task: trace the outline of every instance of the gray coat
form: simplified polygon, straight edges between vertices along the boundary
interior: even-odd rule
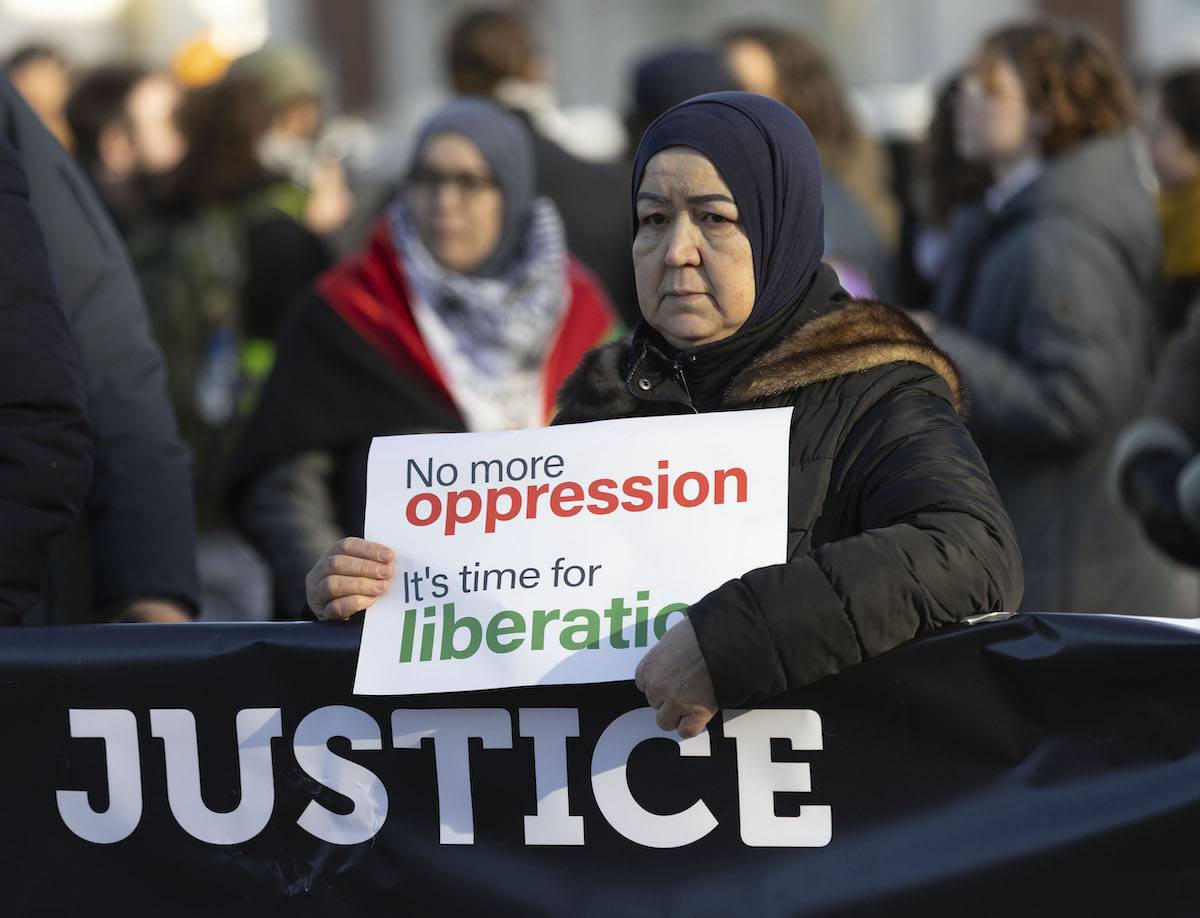
[[[970,399],[969,424],[1014,523],[1025,564],[1024,611],[1102,611],[1165,615],[1190,614],[1194,602],[1173,570],[1153,552],[1133,522],[1115,507],[1105,492],[1106,463],[1117,433],[1136,412],[1148,386],[1151,319],[1147,293],[1159,264],[1160,238],[1156,209],[1132,140],[1124,134],[1092,139],[1049,161],[1040,176],[993,214],[980,206],[959,215],[933,306],[940,323],[934,339],[960,366]]]
[[[28,180],[30,204],[45,241],[51,269],[79,358],[94,441],[94,481],[85,508],[86,529],[74,533],[60,556],[51,620],[88,619],[93,609],[107,615],[140,598],[172,599],[197,608],[198,597],[189,452],[180,439],[166,392],[166,377],[161,355],[153,341],[142,295],[120,238],[82,173],[5,79],[0,76],[0,132],[17,151]]]

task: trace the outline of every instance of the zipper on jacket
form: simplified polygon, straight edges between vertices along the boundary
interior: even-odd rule
[[[695,406],[693,400],[684,370],[681,362],[680,355],[676,354],[673,360],[672,368],[676,379],[682,388],[687,400],[687,407],[695,414],[700,414]]]

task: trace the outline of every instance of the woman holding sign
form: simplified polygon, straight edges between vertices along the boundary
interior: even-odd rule
[[[706,595],[644,657],[636,677],[664,728],[695,736],[720,707],[743,707],[815,681],[941,625],[974,615],[1015,610],[1022,594],[1022,568],[1012,528],[984,464],[961,419],[963,395],[955,367],[901,311],[879,302],[851,299],[824,264],[820,164],[811,136],[801,120],[781,104],[747,93],[717,93],[690,100],[666,112],[645,132],[635,161],[632,186],[633,258],[643,321],[629,339],[594,350],[560,391],[558,422],[791,406],[788,562],[749,571]],[[308,604],[322,618],[344,618],[371,604],[392,578],[390,549],[355,538],[335,545],[308,575]]]
[[[436,112],[422,129],[403,191],[393,201],[362,252],[322,275],[279,341],[276,366],[235,459],[232,477],[238,521],[272,565],[277,614],[303,610],[305,573],[328,544],[347,532],[362,532],[367,450],[373,436],[403,433],[510,429],[544,424],[552,413],[554,394],[584,353],[613,331],[615,316],[598,282],[569,256],[558,211],[548,199],[535,197],[534,155],[528,134],[515,117],[482,99],[461,99]]]

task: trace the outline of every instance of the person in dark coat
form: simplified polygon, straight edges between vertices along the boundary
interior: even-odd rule
[[[1115,447],[1110,478],[1117,497],[1139,520],[1147,537],[1167,556],[1192,567],[1200,567],[1200,310],[1192,309],[1186,328],[1173,339],[1162,361],[1141,418],[1126,428]]]
[[[936,282],[942,271],[950,238],[950,220],[959,208],[978,202],[993,182],[989,170],[977,161],[966,161],[960,156],[955,139],[955,113],[965,73],[958,71],[949,77],[938,90],[926,136],[913,150],[913,166],[909,192],[911,205],[903,231],[898,275],[899,301],[908,304],[927,304],[931,300]]]
[[[0,624],[14,624],[40,601],[44,589],[52,541],[74,524],[83,508],[91,480],[92,445],[78,360],[53,282],[42,236],[29,204],[28,186],[16,150],[0,135]]]
[[[81,528],[72,531],[55,562],[47,618],[57,622],[119,618],[144,621],[185,621],[198,610],[189,454],[180,439],[167,396],[162,358],[152,340],[142,297],[121,240],[83,175],[7,81],[0,78],[0,133],[17,151],[29,183],[29,201],[46,243],[51,271],[80,361],[95,449],[94,478]]]
[[[485,95],[512,111],[527,128],[533,146],[539,193],[551,199],[561,212],[569,247],[582,264],[596,274],[623,321],[630,325],[638,319],[637,305],[627,258],[628,240],[623,219],[622,201],[626,178],[621,163],[589,160],[571,151],[540,127],[543,111],[540,102],[547,100],[549,87],[543,82],[544,68],[537,51],[531,23],[525,16],[511,9],[489,7],[467,10],[450,30],[446,48],[447,68],[453,90],[460,95]]]
[[[633,175],[634,262],[643,320],[629,339],[594,350],[561,390],[556,423],[790,406],[787,562],[746,572],[702,597],[643,659],[637,677],[663,728],[694,736],[720,707],[749,706],[839,671],[924,632],[974,615],[1015,611],[1023,588],[1015,534],[978,450],[961,420],[962,389],[954,365],[903,312],[880,302],[850,299],[822,258],[821,172],[816,148],[801,119],[778,102],[747,93],[718,93],[687,101],[658,118],[641,140]],[[309,605],[320,618],[344,618],[372,602],[385,583],[378,566],[392,560],[389,548],[355,539],[332,547],[309,575]]]
[[[1159,263],[1159,228],[1153,199],[1127,126],[1131,110],[1125,82],[1109,52],[1087,33],[1047,23],[1005,28],[986,39],[959,96],[957,139],[963,157],[988,163],[995,181],[982,202],[958,214],[933,303],[936,325],[932,339],[958,363],[971,396],[970,426],[1015,524],[1025,563],[1025,611],[1127,612],[1169,616],[1189,611],[1186,584],[1152,550],[1130,520],[1105,498],[1106,468],[1115,437],[1137,410],[1149,383],[1153,319],[1147,295]]]
[[[550,200],[535,196],[534,158],[528,138],[518,119],[492,103],[476,97],[450,103],[430,118],[420,134],[405,190],[391,204],[364,251],[327,271],[299,306],[296,319],[280,338],[277,363],[236,455],[232,478],[238,522],[270,564],[275,582],[275,615],[283,618],[304,612],[304,575],[332,540],[364,531],[367,454],[372,437],[399,433],[510,429],[544,424],[552,411],[554,392],[587,350],[611,335],[617,320],[597,280],[567,252],[560,216]]]

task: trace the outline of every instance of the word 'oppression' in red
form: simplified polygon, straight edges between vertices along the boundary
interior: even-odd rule
[[[611,514],[620,510],[633,513],[652,509],[693,508],[704,504],[723,505],[729,496],[731,502],[744,503],[747,499],[748,484],[745,470],[741,466],[709,472],[689,471],[674,476],[668,473],[668,460],[659,460],[657,476],[633,475],[619,482],[611,478],[598,478],[586,484],[567,480],[556,484],[530,484],[520,488],[512,486],[489,487],[485,490],[470,488],[447,491],[443,497],[429,491],[417,492],[406,502],[406,519],[411,525],[425,527],[441,521],[446,535],[453,535],[459,528],[482,520],[484,533],[494,533],[498,524],[521,518],[531,520],[547,514],[556,517],[572,517],[582,512],[600,516]]]

